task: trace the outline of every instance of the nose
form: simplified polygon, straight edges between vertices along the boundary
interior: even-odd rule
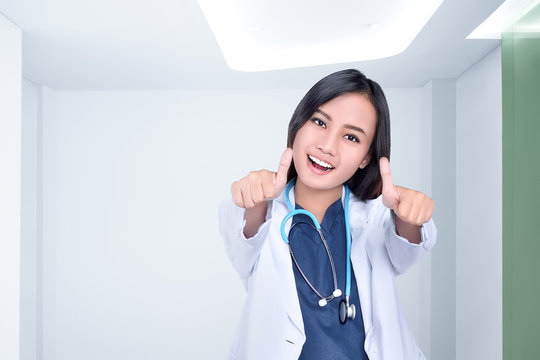
[[[335,135],[328,134],[322,138],[317,148],[323,152],[323,153],[329,155],[334,156],[336,155],[337,141],[337,136]]]

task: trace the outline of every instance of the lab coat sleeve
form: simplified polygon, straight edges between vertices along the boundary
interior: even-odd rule
[[[249,239],[244,236],[244,227],[246,223],[244,219],[245,209],[239,207],[230,199],[223,201],[219,209],[219,229],[224,242],[227,254],[233,266],[241,279],[246,280],[251,274],[267,235],[270,223],[269,216],[271,212],[271,202],[269,202],[267,213],[266,220],[259,228],[257,233]]]
[[[397,234],[395,223],[395,216],[394,212],[387,209],[388,213],[385,223],[385,245],[390,259],[395,271],[396,275],[402,274],[421,260],[436,243],[437,231],[433,219],[431,219],[420,227],[421,241],[419,244],[410,243],[407,239]]]

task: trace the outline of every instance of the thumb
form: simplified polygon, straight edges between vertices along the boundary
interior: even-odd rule
[[[388,208],[396,210],[398,206],[400,201],[398,192],[393,183],[391,176],[391,171],[389,162],[386,157],[381,157],[379,163],[380,172],[382,180],[382,200],[384,205]]]
[[[289,169],[292,162],[292,158],[293,152],[291,148],[287,148],[283,153],[280,160],[279,166],[274,179],[274,187],[277,193],[281,192],[285,186],[287,182],[287,174]]]

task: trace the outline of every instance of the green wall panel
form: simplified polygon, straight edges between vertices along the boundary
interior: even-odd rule
[[[529,30],[533,24],[540,30],[540,6],[537,6],[517,20],[502,37],[503,113],[503,356],[504,360],[515,359],[540,359],[540,164],[540,33]]]

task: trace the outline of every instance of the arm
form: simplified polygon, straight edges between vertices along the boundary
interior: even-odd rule
[[[245,235],[246,220],[244,219],[246,210],[237,206],[230,198],[222,202],[219,211],[219,228],[221,236],[223,240],[228,257],[241,279],[246,279],[250,276],[261,250],[267,235],[270,223],[269,219],[264,222],[257,228],[255,233],[250,236]]]
[[[244,220],[246,221],[246,225],[244,228],[244,235],[248,238],[253,237],[257,232],[260,226],[264,223],[266,216],[268,205],[268,201],[263,201],[252,208],[246,209],[244,216]]]
[[[422,241],[420,234],[420,226],[407,223],[396,216],[396,231],[398,235],[403,237],[408,240],[412,244],[420,244],[420,241]]]
[[[421,192],[394,185],[391,178],[390,167],[387,158],[380,158],[380,169],[383,182],[382,201],[385,207],[391,209],[391,223],[387,227],[385,242],[389,257],[397,273],[401,274],[418,261],[432,248],[436,240],[436,229],[431,218],[434,210],[434,201]]]
[[[407,239],[411,243],[415,244],[419,244],[421,241],[420,226],[408,223],[402,220],[398,217],[396,217],[395,220],[396,231],[398,235],[403,237]]]
[[[392,210],[386,224],[385,245],[386,249],[391,262],[395,270],[396,274],[401,274],[405,272],[411,267],[419,262],[431,249],[435,245],[437,237],[437,231],[433,219],[431,219],[422,225],[417,227],[418,235],[420,239],[418,243],[410,242],[410,239],[406,238],[398,233],[397,226],[398,218]]]
[[[247,176],[231,184],[232,199],[222,203],[219,213],[220,230],[230,260],[242,279],[247,279],[251,273],[256,262],[268,231],[270,202],[282,192],[286,184],[287,172],[292,160],[292,149],[286,149],[281,158],[279,168],[277,172],[267,170],[251,171]]]
[[[421,243],[421,236],[420,227],[431,219],[434,208],[434,201],[421,192],[394,185],[392,181],[389,162],[384,156],[380,160],[380,171],[383,184],[382,189],[383,203],[387,208],[392,209],[395,215],[395,226],[397,234],[407,239],[410,243],[417,244]]]

